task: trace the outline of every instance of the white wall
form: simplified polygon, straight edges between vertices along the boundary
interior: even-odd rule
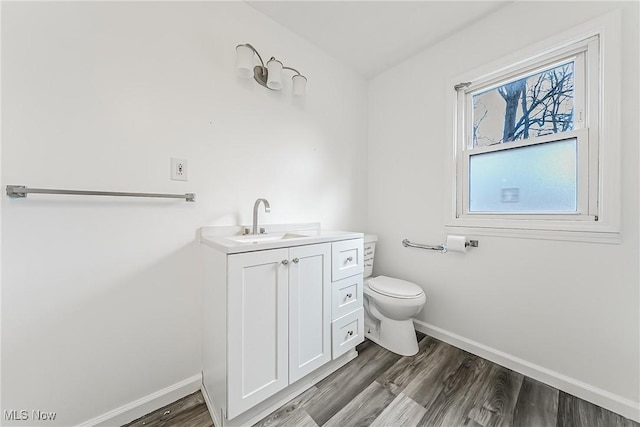
[[[265,196],[271,203],[271,214],[262,214],[263,222],[321,222],[324,228],[362,230],[366,220],[366,82],[342,65],[241,2],[76,2],[58,3],[2,2],[2,183],[47,188],[197,193],[197,203],[164,200],[32,195],[16,201],[2,196],[2,410],[40,409],[59,413],[53,426],[77,424],[200,373],[201,312],[200,305],[201,269],[196,231],[200,226],[250,223],[254,199]],[[275,56],[308,76],[307,96],[294,100],[289,86],[275,93],[235,75],[235,45],[249,41],[266,57]],[[169,181],[170,156],[188,159],[189,182]]]
[[[375,274],[387,274],[418,282],[426,291],[428,304],[418,319],[450,336],[500,352],[579,382],[608,399],[632,410],[639,400],[639,344],[638,153],[638,2],[553,2],[553,14],[542,11],[552,4],[545,2],[515,2],[372,80],[369,88],[368,183],[369,231],[379,235],[376,256]],[[480,247],[463,254],[441,254],[403,248],[400,242],[404,237],[416,242],[438,244],[444,240],[445,200],[450,189],[446,184],[447,142],[445,132],[447,80],[599,16],[616,7],[622,8],[623,55],[622,136],[622,244],[616,245],[491,237],[478,237]]]

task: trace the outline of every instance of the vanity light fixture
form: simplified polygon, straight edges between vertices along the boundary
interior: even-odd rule
[[[279,90],[283,87],[282,78],[282,74],[283,70],[290,70],[296,73],[292,78],[292,91],[293,95],[304,95],[306,86],[307,79],[298,70],[283,65],[283,63],[273,57],[265,65],[260,55],[254,47],[250,43],[241,44],[236,47],[236,64],[239,75],[243,77],[253,77],[259,84],[272,90]],[[260,61],[261,65],[254,65],[254,53]]]

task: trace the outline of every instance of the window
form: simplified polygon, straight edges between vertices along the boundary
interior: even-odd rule
[[[598,72],[597,61],[591,61],[592,69],[588,68],[588,57],[598,57],[598,38],[594,37],[574,45],[562,52],[547,55],[523,68],[508,72],[484,82],[472,83],[459,90],[460,104],[466,113],[462,131],[466,139],[459,166],[463,176],[459,216],[509,216],[513,219],[597,220],[597,192],[588,192],[589,188],[597,187],[598,174],[597,166],[590,172],[589,151],[597,156],[598,132],[589,133],[592,123],[597,123]],[[590,86],[588,77],[596,83]]]
[[[601,55],[603,26],[587,35],[581,30],[582,37],[549,45],[542,43],[519,57],[515,55],[479,71],[464,75],[452,85],[455,89],[453,124],[454,157],[452,215],[447,225],[448,231],[487,234],[510,235],[504,230],[520,230],[510,234],[530,236],[581,236],[576,240],[592,240],[595,232],[602,241],[619,241],[619,192],[615,187],[619,185],[619,140],[615,125],[603,130],[602,123],[615,124],[611,120],[615,110],[607,111],[608,106],[619,104],[619,84],[612,84],[619,70],[616,55],[608,55],[609,64],[604,64]],[[602,204],[605,188],[607,192],[607,207]],[[603,152],[612,157],[603,162]],[[602,87],[607,87],[610,93],[603,93]]]

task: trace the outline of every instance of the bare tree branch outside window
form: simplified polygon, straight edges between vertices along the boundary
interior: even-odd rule
[[[569,62],[556,67],[509,83],[496,88],[473,96],[473,138],[474,146],[484,146],[503,143],[573,130],[574,124],[574,62]]]

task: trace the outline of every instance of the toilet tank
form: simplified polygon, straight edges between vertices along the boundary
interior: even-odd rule
[[[366,278],[372,275],[373,268],[373,264],[375,252],[375,245],[378,239],[376,235],[370,234],[364,234],[364,272],[363,277]]]

